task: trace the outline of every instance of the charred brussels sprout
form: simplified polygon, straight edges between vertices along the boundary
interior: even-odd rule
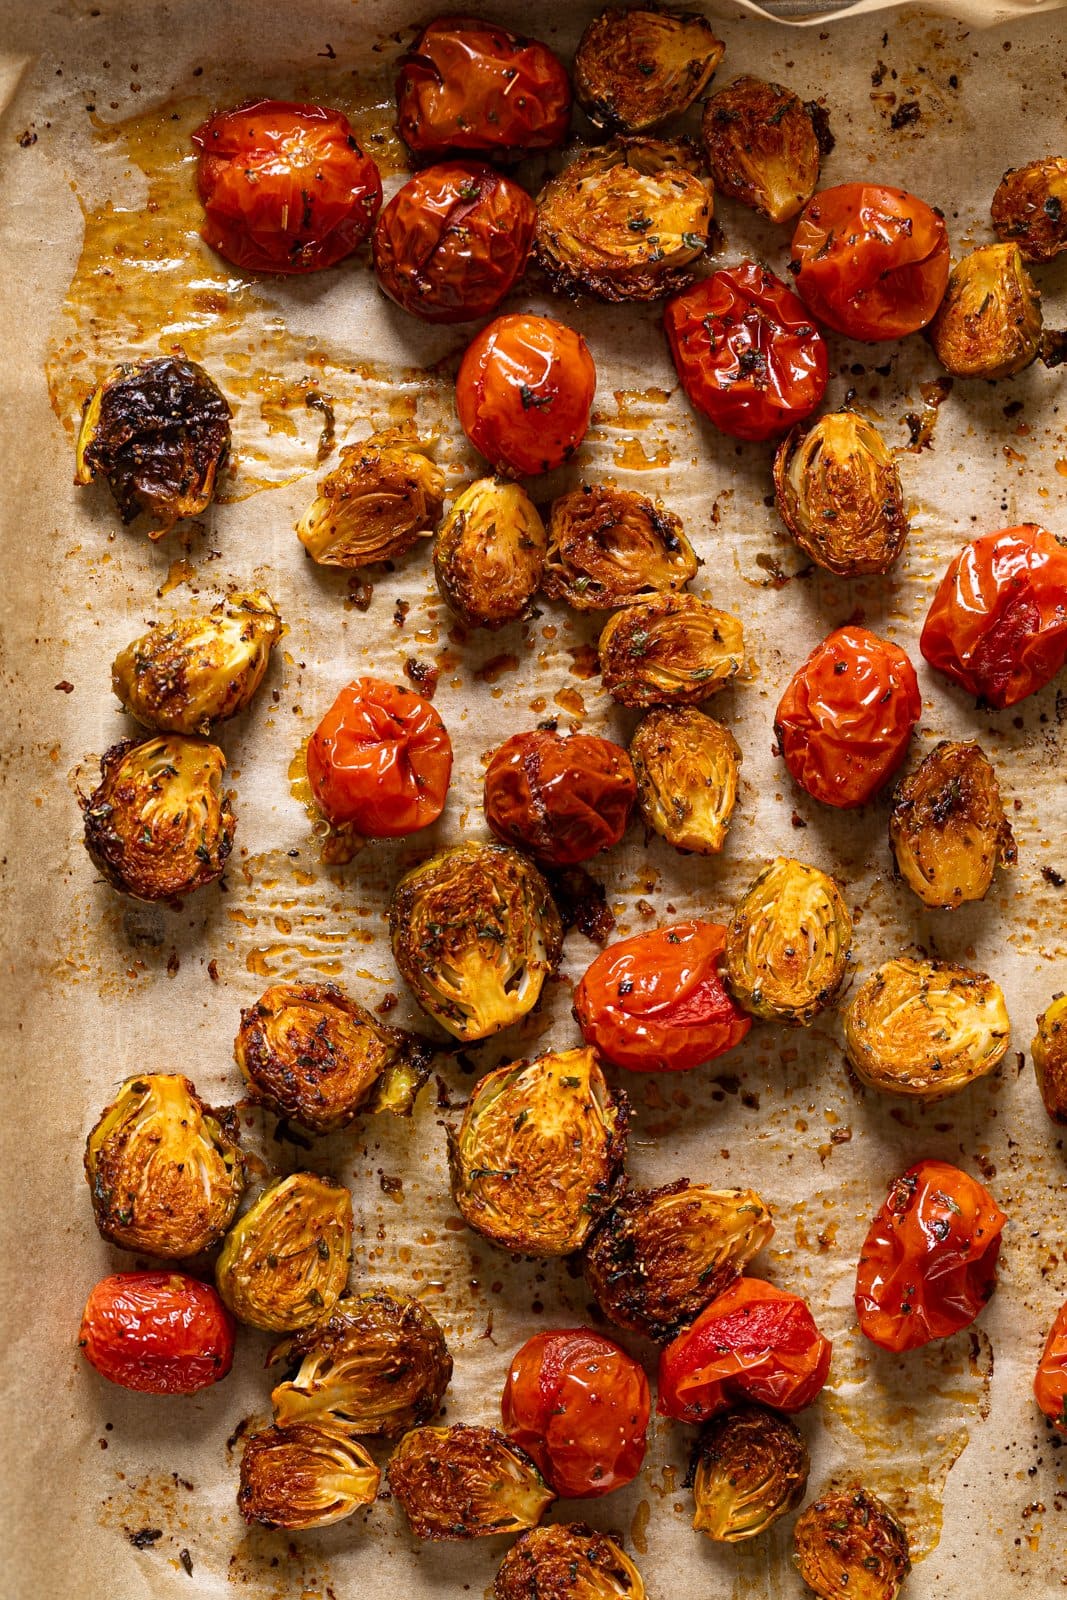
[[[824,872],[791,859],[778,857],[759,874],[742,897],[729,924],[724,954],[727,982],[737,1002],[754,1016],[806,1026],[835,1000],[845,976],[852,938],[852,920],[836,882]]]
[[[774,462],[775,499],[779,514],[800,549],[821,567],[842,577],[886,573],[899,556],[909,529],[900,479],[895,459],[874,425],[851,411],[823,415],[809,429],[795,428],[780,444]]]
[[[1037,1020],[1037,1030],[1031,1049],[1037,1083],[1047,1114],[1056,1123],[1067,1124],[1067,994],[1055,997]]]
[[[493,1591],[493,1600],[646,1600],[646,1589],[638,1570],[612,1539],[580,1522],[536,1527],[523,1534],[509,1550],[498,1571]]]
[[[325,1526],[343,1519],[375,1501],[382,1473],[362,1445],[342,1429],[305,1424],[282,1428],[272,1427],[248,1437],[241,1461],[238,1505],[245,1522],[276,1528],[299,1530]]]
[[[542,520],[526,492],[519,485],[489,476],[470,485],[458,495],[438,533],[433,553],[437,584],[448,605],[467,626],[496,629],[523,616],[541,584],[548,538]]]
[[[458,1424],[451,1427],[420,1427],[403,1436],[386,1470],[390,1488],[403,1509],[415,1537],[426,1540],[462,1541],[504,1533],[514,1533],[536,1526],[555,1497],[526,1453],[496,1429]]]
[[[595,127],[632,133],[643,132],[684,111],[696,99],[719,65],[725,49],[707,19],[694,13],[647,9],[621,10],[612,8],[602,11],[585,29],[574,60],[575,95]]]
[[[1048,261],[1067,248],[1067,156],[1044,158],[1005,173],[992,201],[991,212],[994,229],[1002,240],[1016,242],[1027,261]]]
[[[845,1047],[850,1062],[862,1082],[886,1092],[934,1100],[957,1091],[990,1072],[1007,1052],[1010,1026],[1002,989],[986,975],[949,964],[900,957],[884,963],[863,985],[844,1012]]]
[[[700,598],[687,594],[667,594],[631,604],[611,615],[600,636],[599,653],[604,688],[623,706],[688,705],[703,702],[737,676],[745,663],[742,622],[731,614],[716,610]]]
[[[396,964],[421,1006],[455,1037],[466,1042],[485,1038],[521,1019],[537,1004],[545,979],[558,965],[562,943],[561,919],[543,877],[531,863],[511,848],[471,842],[443,852],[407,873],[396,886],[390,910],[390,930]]]
[[[612,609],[652,594],[679,590],[694,577],[700,564],[675,515],[639,493],[603,486],[583,486],[558,498],[552,505],[548,529],[548,548],[543,587],[549,598],[563,599],[578,610]]]
[[[217,474],[229,453],[231,409],[211,377],[197,364],[172,356],[119,365],[99,385],[85,406],[77,444],[75,484],[84,486],[104,476],[125,524],[144,512],[157,524],[148,534],[154,541],[164,536],[177,522],[203,513],[214,496]]]
[[[881,1500],[858,1485],[846,1490],[831,1493],[812,1503],[798,1518],[794,1528],[794,1560],[806,1585],[824,1600],[839,1600],[845,1593],[853,1600],[895,1600],[911,1566],[906,1532]]]
[[[235,818],[221,780],[227,761],[216,745],[180,735],[163,735],[143,741],[127,740],[112,746],[101,760],[101,784],[83,801],[85,846],[94,863],[115,889],[145,901],[172,901],[220,878],[233,845]]]
[[[692,1477],[695,1512],[693,1527],[717,1542],[737,1543],[762,1534],[778,1518],[795,1508],[805,1493],[810,1465],[808,1451],[795,1425],[787,1416],[755,1404],[723,1413],[704,1426],[694,1451]]]
[[[812,108],[786,87],[745,75],[718,92],[705,103],[701,131],[716,189],[779,224],[794,217],[811,197],[819,179],[821,147]]]
[[[927,906],[950,908],[985,897],[998,865],[1011,865],[1017,858],[1012,828],[1004,810],[994,769],[978,746],[971,742],[941,741],[897,788],[889,825],[890,841],[899,871],[911,889]]]
[[[187,1077],[167,1074],[147,1074],[127,1079],[88,1137],[84,1163],[97,1225],[103,1237],[122,1248],[159,1258],[181,1260],[201,1253],[217,1243],[230,1225],[244,1188],[244,1166],[237,1143],[238,1125],[233,1110],[218,1112],[203,1104]]]
[[[401,430],[389,429],[342,450],[339,464],[319,482],[317,496],[297,525],[297,535],[310,556],[320,565],[358,569],[374,563],[395,559],[407,552],[421,537],[430,537],[439,521],[443,505],[445,476],[429,457],[430,446]]]
[[[952,270],[945,295],[928,329],[929,338],[940,363],[953,375],[965,378],[999,379],[1012,376],[1030,365],[1040,353],[1043,321],[1038,290],[1029,275],[1016,243],[981,246],[964,256]]]
[[[522,1254],[545,1257],[569,1254],[583,1246],[595,1222],[611,1202],[625,1153],[629,1106],[624,1095],[610,1091],[592,1049],[576,1049],[502,1067],[480,1079],[468,1103],[459,1131],[449,1130],[449,1159],[453,1199],[468,1225],[498,1246]]]
[[[352,1201],[348,1190],[331,1180],[305,1171],[271,1182],[227,1235],[216,1266],[216,1283],[222,1299],[239,1321],[264,1330],[278,1332],[306,1328],[330,1317],[347,1281],[353,1234]]]
[[[732,734],[724,726],[691,707],[653,709],[638,725],[629,748],[637,779],[639,807],[646,824],[678,850],[708,855],[722,850],[736,801],[742,754]]]

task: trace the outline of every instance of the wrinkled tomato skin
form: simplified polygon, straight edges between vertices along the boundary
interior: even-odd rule
[[[436,821],[444,807],[452,769],[452,746],[442,720],[429,702],[409,689],[370,678],[362,678],[343,689],[314,732],[307,748],[307,771],[313,799],[333,827],[350,827],[368,839],[405,836]]]
[[[264,100],[214,115],[193,132],[192,141],[199,153],[197,184],[207,217],[200,236],[224,258],[243,270],[274,274],[295,274],[324,270],[351,254],[371,232],[381,204],[382,190],[377,165],[360,148],[343,113],[316,105]]]
[[[1041,1411],[1062,1431],[1067,1433],[1067,1302],[1057,1313],[1049,1332],[1034,1380],[1034,1394]]]
[[[607,739],[579,734],[566,737],[543,729],[514,735],[496,750],[485,773],[484,808],[489,827],[498,838],[527,852],[540,862],[555,867],[573,866],[618,843],[625,831],[636,796],[636,777],[627,751]]]
[[[455,383],[458,418],[470,442],[498,470],[509,476],[530,476],[553,470],[571,457],[586,434],[596,383],[595,365],[581,336],[552,319],[524,313],[497,317],[467,346]]]
[[[601,1496],[634,1480],[644,1459],[650,1410],[649,1384],[642,1368],[615,1343],[587,1328],[540,1333],[527,1341],[513,1357],[500,1404],[505,1431],[532,1457],[547,1482],[560,1496],[572,1498]]]
[[[912,1167],[895,1182],[885,1203],[874,1218],[862,1249],[857,1270],[855,1304],[861,1330],[875,1345],[899,1353],[948,1336],[972,1324],[994,1291],[1001,1232],[1007,1219],[985,1187],[945,1161],[925,1160]]]
[[[637,935],[608,947],[590,966],[576,989],[574,1011],[586,1042],[616,1066],[639,1072],[684,1072],[701,1066],[741,1043],[751,1027],[751,1019],[737,1007],[724,986],[719,972],[727,929],[720,925],[693,920]]]
[[[657,1410],[661,1414],[689,1424],[707,1420],[739,1400],[750,1400],[786,1412],[796,1412],[810,1405],[826,1383],[833,1344],[820,1333],[804,1300],[756,1278],[741,1277],[703,1311],[693,1324],[664,1349],[660,1357]]]
[[[1027,524],[981,536],[963,547],[949,565],[934,597],[920,637],[920,651],[932,667],[993,707],[1008,708],[1047,685],[1059,672],[1067,659],[1067,548],[1042,527]]]
[[[821,400],[827,384],[828,360],[826,345],[801,301],[780,280],[752,261],[711,275],[674,297],[665,308],[664,323],[672,358],[683,388],[692,405],[725,434],[748,441],[761,441],[784,433],[811,414]]]
[[[876,796],[903,761],[912,732],[921,712],[921,697],[914,668],[903,650],[860,626],[847,625],[834,631],[813,651],[788,684],[777,709],[774,727],[780,753],[795,781],[818,802],[844,809],[860,807]]]
[[[797,267],[796,289],[813,316],[833,330],[865,343],[901,338],[926,326],[935,314],[947,288],[951,253],[944,220],[931,206],[904,191],[879,185],[848,183],[815,193],[800,215],[792,242],[792,256]]]
[[[87,1360],[101,1376],[125,1388],[158,1395],[191,1394],[224,1378],[232,1367],[235,1341],[235,1322],[212,1286],[178,1272],[124,1272],[104,1278],[89,1292],[77,1341]]]

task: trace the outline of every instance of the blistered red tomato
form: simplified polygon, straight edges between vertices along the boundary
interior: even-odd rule
[[[856,1278],[855,1305],[861,1330],[873,1343],[892,1351],[906,1351],[955,1333],[973,1322],[994,1292],[1001,1233],[1007,1219],[987,1190],[970,1176],[944,1161],[925,1159],[898,1178],[873,1221],[861,1251]]]
[[[330,267],[353,252],[371,231],[383,197],[377,164],[362,151],[344,114],[318,105],[261,100],[212,116],[193,132],[192,140],[200,155],[196,182],[207,217],[200,236],[226,259],[245,270],[279,274],[305,273]]]
[[[580,1328],[540,1333],[526,1342],[512,1360],[502,1397],[502,1414],[505,1430],[534,1460],[547,1482],[561,1496],[568,1498],[601,1496],[632,1481],[639,1472],[645,1453],[650,1407],[649,1385],[643,1369],[615,1343],[591,1330]]]
[[[1062,1430],[1067,1431],[1067,1302],[1057,1313],[1049,1332],[1034,1380],[1034,1394],[1041,1411]]]
[[[232,1367],[235,1339],[235,1322],[212,1286],[176,1271],[124,1272],[104,1278],[89,1292],[77,1340],[88,1362],[105,1378],[128,1389],[161,1395],[193,1393],[224,1378]]]
[[[677,374],[691,403],[725,433],[744,440],[760,441],[781,434],[810,415],[822,398],[828,379],[828,358],[825,344],[804,305],[782,282],[757,263],[749,261],[705,278],[667,302],[664,325]]]
[[[444,808],[452,767],[452,747],[444,724],[431,704],[412,690],[371,678],[362,678],[344,687],[314,732],[307,747],[307,774],[315,804],[333,827],[348,827],[369,839],[405,836],[435,821]]]
[[[582,336],[552,319],[526,314],[501,315],[485,327],[465,351],[456,380],[456,402],[460,423],[474,446],[501,472],[515,476],[533,475],[552,470],[571,457],[586,433],[596,385],[596,369]]]
[[[636,775],[626,750],[609,740],[583,734],[564,736],[546,729],[513,735],[494,752],[485,774],[484,809],[490,828],[500,840],[524,850],[543,863],[557,867],[572,866],[617,843],[624,834],[636,796]]]

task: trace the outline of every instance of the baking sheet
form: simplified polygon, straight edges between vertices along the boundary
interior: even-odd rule
[[[528,624],[462,640],[434,589],[426,549],[374,577],[367,611],[343,575],[313,568],[292,531],[313,490],[321,419],[307,391],[331,396],[341,443],[403,418],[436,435],[453,485],[481,471],[454,422],[451,382],[466,333],[417,325],[378,296],[364,258],[304,281],[242,283],[196,241],[187,134],[205,108],[261,92],[322,97],[349,110],[393,189],[402,155],[390,131],[389,69],[413,12],[379,3],[139,5],[130,0],[48,6],[6,3],[3,15],[0,248],[8,313],[2,347],[6,855],[2,869],[9,1038],[4,1143],[7,1347],[6,1533],[0,1592],[13,1600],[72,1591],[89,1600],[182,1596],[421,1597],[485,1592],[506,1545],[417,1546],[388,1498],[348,1522],[303,1537],[244,1529],[236,1510],[235,1427],[269,1411],[264,1336],[244,1331],[235,1372],[220,1388],[177,1402],[128,1394],[98,1380],[72,1346],[85,1293],[101,1274],[134,1262],[97,1238],[80,1165],[84,1136],[119,1080],[137,1070],[184,1070],[218,1104],[241,1093],[230,1047],[240,1011],[274,978],[338,978],[369,1005],[399,994],[393,1020],[416,1023],[382,931],[395,876],[432,848],[485,833],[479,803],[483,757],[504,734],[548,716],[625,740],[634,724],[588,674],[598,624],[542,601]],[[977,1572],[996,1600],[1056,1593],[1067,1580],[1063,1459],[1028,1394],[1045,1329],[1065,1295],[1063,1142],[1043,1117],[1027,1053],[1034,1017],[1064,982],[1063,697],[1053,686],[1008,713],[981,713],[921,665],[916,640],[933,583],[970,533],[1031,519],[1067,535],[1067,466],[1062,379],[1039,368],[996,386],[958,384],[934,416],[930,448],[900,456],[914,533],[893,577],[846,583],[802,567],[768,506],[770,447],[736,445],[696,420],[678,391],[654,308],[570,306],[544,296],[531,277],[511,303],[561,315],[586,335],[599,369],[596,417],[577,463],[536,485],[543,500],[587,476],[655,492],[680,513],[705,566],[692,588],[744,617],[753,670],[708,707],[732,726],[745,754],[740,800],[723,856],[687,859],[632,829],[624,846],[597,864],[623,934],[691,913],[718,919],[767,857],[792,853],[836,873],[855,912],[857,982],[887,955],[917,949],[987,969],[1006,988],[1013,1048],[993,1077],[935,1108],[895,1105],[849,1086],[835,1017],[802,1034],[757,1024],[741,1050],[684,1079],[627,1080],[635,1112],[629,1167],[636,1183],[691,1179],[758,1187],[774,1208],[778,1230],[758,1269],[807,1295],[836,1348],[829,1389],[800,1423],[814,1458],[811,1487],[858,1475],[904,1517],[918,1560],[905,1592],[916,1600],[972,1596]],[[751,70],[828,101],[837,142],[824,182],[868,175],[910,188],[945,208],[955,252],[988,239],[987,203],[1004,168],[1064,146],[1067,29],[1061,12],[978,30],[965,20],[908,9],[794,30],[727,11],[722,81]],[[128,730],[110,695],[108,662],[148,622],[256,582],[271,590],[291,630],[251,713],[220,730],[238,800],[237,848],[226,881],[172,911],[126,903],[98,882],[80,844],[75,790],[92,782],[99,753]],[[771,753],[773,706],[791,670],[830,628],[858,613],[913,654],[925,699],[916,757],[940,737],[977,735],[996,765],[1019,842],[1019,862],[977,907],[931,914],[891,877],[884,804],[850,815],[826,812],[793,787]],[[270,1169],[321,1168],[351,1184],[359,1220],[352,1282],[417,1292],[443,1323],[457,1362],[446,1419],[492,1422],[510,1354],[534,1329],[588,1319],[588,1294],[565,1262],[514,1262],[461,1227],[447,1193],[442,1122],[457,1117],[471,1078],[444,1058],[411,1126],[379,1118],[306,1151],[276,1139],[274,1121],[246,1114],[245,1142]],[[411,656],[441,670],[436,700],[457,748],[454,784],[444,819],[415,840],[371,847],[346,869],[323,869],[288,768],[336,689],[362,670],[398,679]],[[235,405],[236,467],[204,521],[157,546],[117,524],[105,491],[72,489],[72,430],[81,399],[113,360],[180,347],[207,365]],[[858,1340],[850,1303],[855,1259],[869,1219],[893,1176],[920,1155],[939,1155],[983,1176],[1009,1215],[997,1295],[974,1329],[904,1358]],[[683,1475],[689,1431],[656,1420],[643,1473],[626,1492],[557,1509],[618,1533],[657,1600],[799,1596],[786,1523],[746,1548],[721,1550],[692,1532]],[[922,340],[865,349],[833,337],[829,408],[849,395],[902,448],[937,367]],[[538,1014],[469,1054],[479,1069],[575,1040],[569,990],[596,950],[577,933]],[[753,251],[781,271],[787,236],[723,201],[726,262]],[[537,32],[567,55],[592,5],[537,7]],[[1052,327],[1067,319],[1064,260],[1038,270]],[[499,3],[494,16],[529,28],[531,7]],[[917,101],[919,120],[894,131],[893,109]]]

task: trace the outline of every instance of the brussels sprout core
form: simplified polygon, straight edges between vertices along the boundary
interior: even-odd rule
[[[692,1482],[695,1510],[693,1527],[717,1542],[740,1542],[762,1534],[773,1522],[796,1506],[805,1493],[810,1463],[806,1447],[795,1425],[782,1414],[761,1406],[746,1406],[719,1415],[704,1427],[694,1451]]]
[[[447,1428],[421,1427],[403,1435],[386,1471],[390,1488],[404,1510],[414,1535],[419,1539],[461,1541],[535,1527],[555,1497],[528,1456],[496,1429],[458,1424]]]
[[[352,1201],[348,1190],[331,1180],[306,1172],[299,1172],[271,1183],[227,1235],[216,1266],[216,1285],[225,1303],[239,1320],[253,1327],[276,1332],[306,1328],[330,1318],[347,1280],[353,1236]]]

